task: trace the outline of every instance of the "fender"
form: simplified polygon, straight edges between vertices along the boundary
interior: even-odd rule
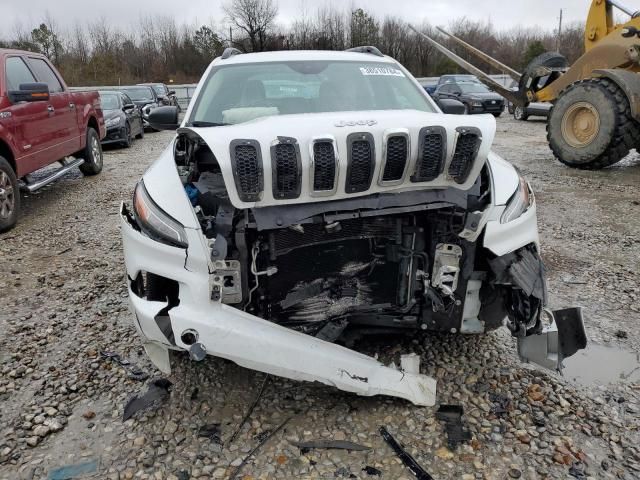
[[[0,156],[6,151],[10,154],[10,158],[7,158],[8,161],[12,166],[18,176],[18,166],[17,157],[15,145],[15,136],[13,133],[13,129],[8,127],[9,126],[4,126],[0,118]]]
[[[601,78],[608,78],[621,88],[624,92],[630,104],[631,112],[632,116],[635,120],[640,121],[640,75],[634,72],[620,69],[603,69],[601,70],[595,70],[594,74]]]

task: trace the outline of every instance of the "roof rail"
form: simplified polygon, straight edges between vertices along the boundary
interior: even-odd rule
[[[225,60],[235,55],[238,55],[244,53],[239,50],[230,46],[223,51],[222,57],[221,55],[222,60]]]
[[[360,46],[356,47],[350,48],[345,51],[349,52],[364,53],[375,55],[381,57],[385,57],[382,53],[377,47],[373,46]]]

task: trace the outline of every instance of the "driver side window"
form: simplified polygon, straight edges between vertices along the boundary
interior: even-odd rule
[[[20,84],[30,83],[34,83],[36,82],[35,78],[21,57],[9,57],[6,61],[6,72],[7,90],[19,90]]]

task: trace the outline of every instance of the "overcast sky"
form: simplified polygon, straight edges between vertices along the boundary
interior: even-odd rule
[[[564,9],[564,20],[569,23],[585,20],[590,2],[586,0],[365,0],[314,0],[278,0],[280,23],[286,24],[300,15],[304,9],[312,13],[318,5],[327,4],[346,9],[351,5],[364,8],[380,17],[390,13],[418,23],[425,20],[434,25],[446,25],[452,20],[463,16],[477,20],[490,20],[498,30],[521,26],[552,29],[557,26],[560,8]],[[41,20],[47,10],[60,26],[64,27],[78,20],[90,22],[105,18],[108,22],[124,26],[131,24],[141,16],[155,13],[174,16],[177,22],[203,24],[213,21],[216,25],[223,23],[224,17],[222,10],[225,0],[0,0],[0,17],[3,27],[0,37],[9,36],[15,23],[21,23],[24,29],[30,29]],[[632,4],[640,2],[636,0],[626,0]]]

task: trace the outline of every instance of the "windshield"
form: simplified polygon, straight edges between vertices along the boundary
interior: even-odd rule
[[[463,93],[488,93],[492,92],[484,85],[479,83],[467,83],[465,84],[458,84]]]
[[[118,94],[112,93],[100,93],[101,106],[103,110],[116,110],[120,108]]]
[[[258,63],[224,66],[213,69],[196,101],[189,124],[238,124],[261,117],[279,115],[347,111],[392,110],[405,110],[412,109],[430,112],[435,111],[420,89],[395,64],[334,61],[297,61],[293,62]]]
[[[153,85],[153,89],[155,90],[156,94],[163,96],[167,94],[167,88],[163,85]]]
[[[147,100],[152,101],[154,100],[154,96],[152,91],[150,87],[127,87],[121,89],[126,92],[130,98],[134,101],[143,101]]]

